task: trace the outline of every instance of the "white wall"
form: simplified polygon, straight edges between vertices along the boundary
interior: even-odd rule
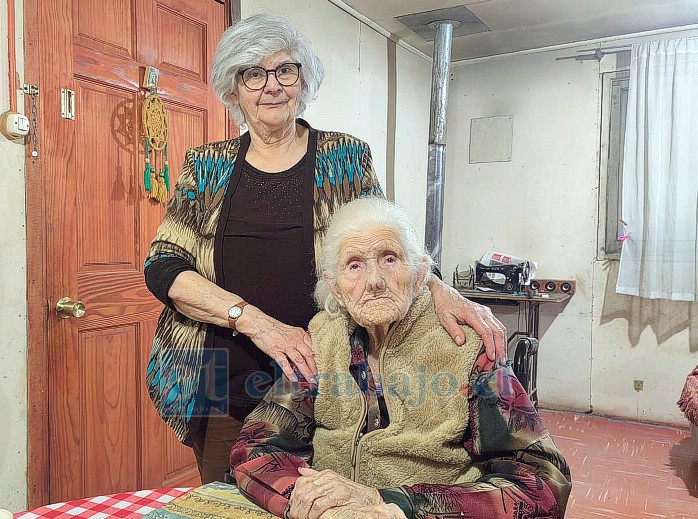
[[[428,144],[431,77],[432,62],[419,58],[401,47],[397,47],[397,103],[395,149],[395,201],[409,212],[417,227],[418,236],[424,236],[426,212]]]
[[[0,170],[3,188],[0,192],[0,233],[3,237],[0,253],[0,300],[4,302],[0,316],[0,408],[3,412],[0,424],[0,508],[23,511],[27,503],[26,472],[27,399],[26,368],[27,343],[26,332],[26,252],[24,146],[20,143],[8,141],[0,134]],[[7,0],[0,0],[0,113],[9,109],[7,9]],[[20,24],[16,26],[16,49],[23,49],[21,20],[23,11],[23,1],[16,0],[17,20]],[[18,66],[21,73],[23,65],[20,55]],[[22,104],[21,94],[18,103]]]
[[[449,277],[456,264],[470,264],[488,249],[504,251],[539,262],[538,278],[571,278],[577,280],[577,292],[564,307],[544,303],[541,313],[541,348],[539,358],[539,396],[543,406],[594,412],[661,422],[685,422],[675,404],[688,371],[698,363],[698,304],[648,301],[614,294],[617,262],[596,260],[597,246],[601,86],[599,62],[554,61],[556,57],[574,55],[577,48],[474,62],[454,68],[449,100],[443,271]],[[470,119],[511,114],[514,118],[512,161],[469,165]],[[516,312],[497,310],[512,330],[516,325]],[[644,380],[644,390],[638,393],[633,389],[633,379]],[[616,41],[611,44],[626,44],[630,41]]]

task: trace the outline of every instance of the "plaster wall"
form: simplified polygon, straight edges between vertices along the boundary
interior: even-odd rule
[[[428,141],[431,86],[431,62],[425,60],[400,47],[397,47],[397,102],[395,148],[395,201],[408,211],[416,225],[418,236],[424,236],[425,230],[427,186]]]
[[[22,141],[13,142],[0,135],[0,170],[3,180],[3,188],[0,192],[0,233],[3,237],[3,243],[0,249],[0,298],[3,302],[3,310],[0,314],[0,406],[3,416],[0,425],[0,508],[19,510],[26,508],[27,497],[26,478],[27,461],[26,457],[27,413],[27,364],[26,255],[24,148]],[[9,109],[8,52],[7,0],[0,0],[0,114]],[[15,45],[19,52],[17,67],[21,75],[23,68],[21,51],[23,47],[22,28],[23,1],[15,0],[17,19]],[[23,105],[22,95],[18,95],[18,104]]]

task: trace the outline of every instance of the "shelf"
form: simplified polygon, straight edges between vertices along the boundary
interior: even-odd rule
[[[507,301],[503,304],[512,304],[518,302],[554,303],[562,303],[568,300],[572,294],[565,293],[557,294],[559,293],[544,294],[549,297],[540,294],[532,297],[524,294],[512,294],[497,292],[463,289],[457,289],[460,294],[469,299],[492,300]]]

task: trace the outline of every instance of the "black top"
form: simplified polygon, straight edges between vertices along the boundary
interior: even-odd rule
[[[184,271],[195,271],[194,267],[182,258],[174,256],[164,258],[145,267],[144,273],[146,285],[156,298],[175,311],[176,309],[168,295],[169,289],[177,276]]]
[[[314,314],[313,293],[315,279],[312,261],[313,249],[307,250],[303,237],[303,208],[301,203],[306,172],[304,159],[290,169],[280,173],[265,173],[245,163],[223,231],[222,250],[224,260],[221,286],[285,324],[305,328]],[[213,347],[225,366],[229,371],[227,377],[220,373],[216,375],[216,396],[228,395],[231,407],[255,405],[262,397],[275,377],[275,367],[271,359],[254,345],[248,337],[242,334],[233,337],[229,328],[214,327]]]

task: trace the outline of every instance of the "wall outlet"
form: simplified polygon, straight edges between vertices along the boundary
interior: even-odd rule
[[[642,380],[634,380],[634,389],[638,392],[643,390],[644,381]]]

